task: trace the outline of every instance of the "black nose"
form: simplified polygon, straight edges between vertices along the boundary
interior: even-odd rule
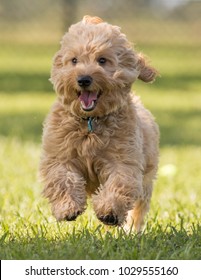
[[[89,76],[79,76],[77,80],[78,85],[81,87],[87,87],[91,85],[93,79]]]

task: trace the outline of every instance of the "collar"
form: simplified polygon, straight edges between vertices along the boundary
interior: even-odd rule
[[[80,117],[71,113],[69,114],[77,120],[77,121],[81,122],[86,121],[87,123],[88,133],[93,133],[95,129],[96,125],[100,120],[105,121],[108,117],[108,115],[105,115],[101,117],[97,116],[89,117]]]
[[[100,117],[91,117],[83,118],[84,117],[80,118],[85,121],[87,121],[88,132],[90,133],[95,131],[94,130],[95,126],[94,128],[94,123],[98,123],[97,122],[99,118]]]

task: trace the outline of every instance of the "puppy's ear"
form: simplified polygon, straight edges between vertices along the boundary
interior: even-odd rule
[[[155,79],[159,74],[156,69],[150,66],[142,54],[141,53],[137,55],[139,56],[138,57],[137,68],[138,69],[140,73],[138,77],[138,79],[139,79],[147,83],[149,82],[153,82]]]
[[[85,15],[83,18],[83,22],[86,23],[97,24],[103,22],[103,20],[101,18],[97,17],[92,17],[88,15]]]
[[[51,71],[51,76],[49,80],[54,86],[57,92],[63,92],[62,80],[58,79],[58,73],[62,72],[59,70],[63,67],[62,56],[62,55],[60,51],[58,51],[55,55],[53,59],[53,63]]]
[[[63,66],[62,59],[62,55],[60,51],[58,51],[55,55],[53,59],[53,66],[57,68],[61,68]]]

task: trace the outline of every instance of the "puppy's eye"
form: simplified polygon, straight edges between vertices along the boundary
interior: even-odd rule
[[[77,58],[75,57],[71,60],[72,62],[72,64],[77,64]]]
[[[103,57],[101,57],[98,59],[98,62],[100,65],[104,65],[106,63],[107,59]]]

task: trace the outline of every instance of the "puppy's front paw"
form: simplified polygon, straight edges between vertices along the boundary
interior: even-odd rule
[[[118,218],[117,216],[112,214],[113,213],[108,214],[110,215],[100,216],[97,218],[102,222],[107,225],[114,225],[112,226],[118,225]]]
[[[76,218],[84,212],[85,208],[85,207],[83,204],[82,206],[74,203],[68,203],[61,205],[61,202],[60,204],[56,204],[52,205],[52,210],[53,214],[58,221],[72,221],[76,220]]]
[[[64,219],[67,221],[72,221],[76,220],[77,217],[81,214],[83,213],[80,211],[78,211],[76,212],[72,214],[72,213],[67,215]]]
[[[126,219],[127,213],[125,206],[125,205],[120,199],[116,199],[115,195],[114,194],[114,199],[111,199],[111,196],[109,196],[110,200],[108,202],[106,198],[105,201],[101,196],[97,195],[93,197],[93,207],[97,217],[101,222],[107,225],[116,226],[120,226],[124,223]]]

